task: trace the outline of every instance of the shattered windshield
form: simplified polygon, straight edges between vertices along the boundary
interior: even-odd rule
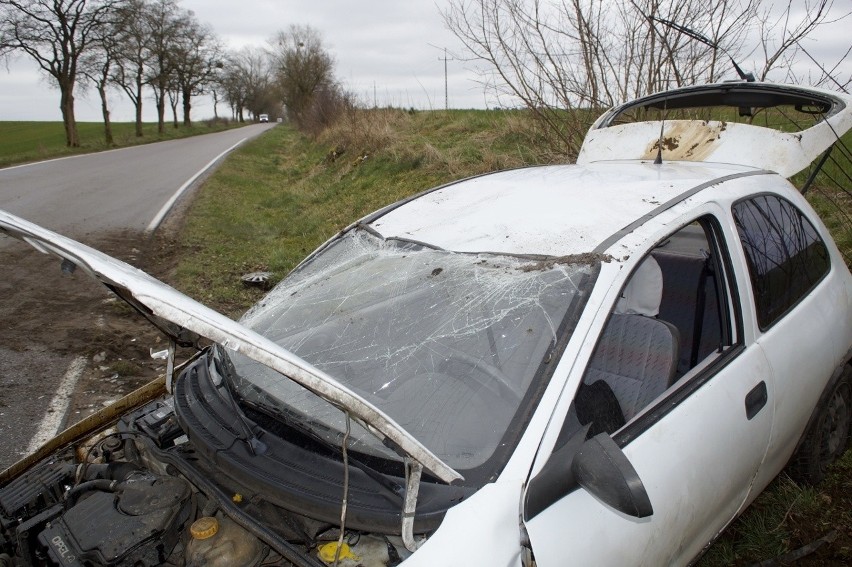
[[[531,406],[537,399],[546,368],[567,314],[581,309],[596,266],[486,254],[457,254],[405,241],[383,239],[361,228],[345,234],[276,287],[268,296],[244,316],[242,323],[314,365],[381,409],[451,467],[465,471],[483,465],[508,438],[517,441]],[[275,406],[282,414],[300,416],[314,432],[339,445],[346,426],[342,411],[274,371],[234,351],[227,351],[236,375],[234,383],[241,396]],[[389,459],[400,458],[363,429],[353,427],[349,445],[355,450]]]

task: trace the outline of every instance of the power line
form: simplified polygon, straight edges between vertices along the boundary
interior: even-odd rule
[[[445,110],[448,110],[448,77],[447,60],[455,60],[452,58],[447,58],[447,47],[443,47],[444,53],[443,58],[439,56],[438,60],[444,62],[445,87]]]

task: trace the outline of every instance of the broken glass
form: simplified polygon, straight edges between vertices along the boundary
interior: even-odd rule
[[[501,444],[523,404],[535,403],[543,373],[569,309],[579,310],[596,271],[592,264],[488,254],[461,254],[436,249],[408,241],[384,238],[358,227],[346,233],[278,285],[267,297],[244,316],[242,323],[324,371],[379,408],[453,468],[470,469],[484,464]],[[234,351],[227,351],[237,375],[236,385],[242,396],[257,399],[259,390],[267,406],[270,399],[287,415],[301,415],[317,434],[340,444],[345,419],[342,410],[270,369]],[[353,428],[349,447],[373,455],[397,460],[401,459],[361,428]]]

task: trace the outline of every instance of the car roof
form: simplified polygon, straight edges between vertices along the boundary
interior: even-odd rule
[[[723,178],[752,174],[760,170],[736,165],[682,162],[657,165],[647,161],[618,161],[583,165],[541,166],[487,174],[444,186],[383,210],[364,222],[383,237],[409,239],[454,252],[563,256],[604,251],[607,242],[622,229],[636,223],[669,201],[682,199],[684,194]]]

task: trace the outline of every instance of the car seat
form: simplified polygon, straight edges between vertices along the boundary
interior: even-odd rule
[[[615,395],[625,420],[628,421],[670,386],[674,378],[677,367],[679,344],[679,334],[676,327],[654,317],[659,313],[663,281],[661,269],[653,257],[648,255],[633,275],[624,290],[602,333],[585,375],[583,383],[590,386],[598,381],[604,381]]]

